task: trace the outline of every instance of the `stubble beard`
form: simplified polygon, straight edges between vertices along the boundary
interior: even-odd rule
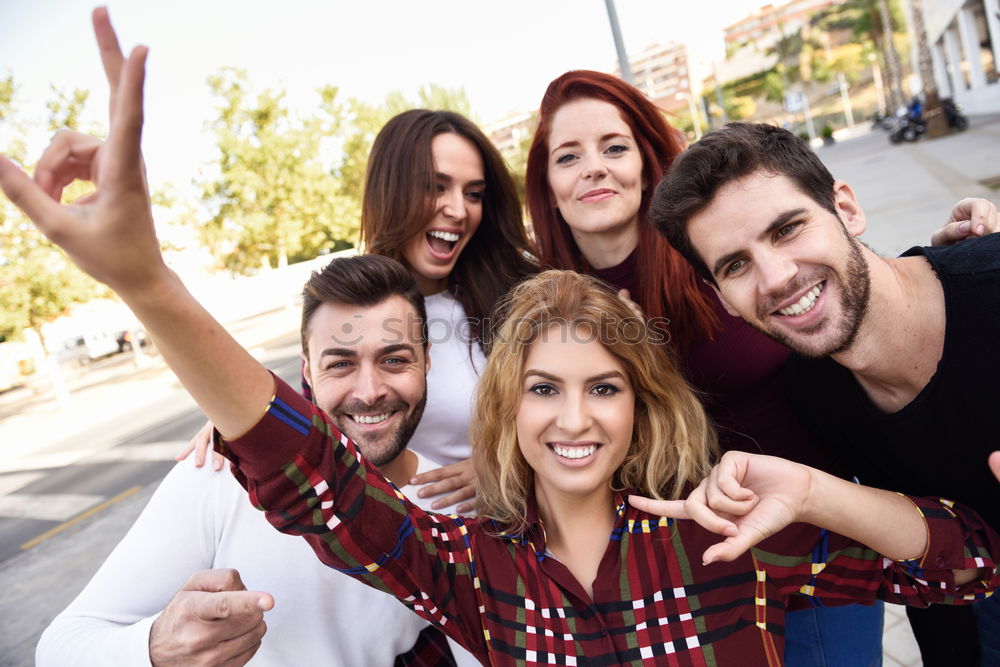
[[[342,431],[356,443],[361,451],[362,456],[375,466],[380,467],[394,460],[407,446],[421,419],[425,408],[427,398],[426,391],[419,401],[407,415],[405,411],[408,406],[401,402],[390,404],[376,404],[372,406],[353,404],[345,405],[338,409],[339,420],[335,420]],[[344,414],[373,413],[387,412],[404,409],[404,416],[396,430],[375,440],[370,440],[353,432],[354,422]]]
[[[809,344],[811,335],[823,329],[826,325],[825,320],[810,328],[791,333],[776,327],[772,328],[759,323],[767,322],[774,311],[774,305],[788,297],[779,295],[757,309],[758,321],[751,325],[760,332],[807,358],[821,358],[846,352],[854,344],[869,309],[871,288],[870,273],[859,243],[844,228],[843,232],[847,240],[849,251],[843,279],[839,281],[842,288],[840,299],[842,313],[836,325],[836,333],[832,340],[822,347]],[[815,277],[794,282],[786,292],[786,296],[799,291],[810,282],[815,281]],[[827,286],[835,273],[827,268]]]

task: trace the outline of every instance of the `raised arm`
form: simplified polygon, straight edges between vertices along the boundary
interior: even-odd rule
[[[37,166],[34,180],[9,160],[0,156],[0,187],[49,239],[64,249],[79,267],[117,292],[141,320],[181,382],[224,435],[236,436],[257,421],[274,391],[272,376],[252,357],[199,305],[163,260],[154,228],[140,147],[143,118],[143,87],[147,49],[139,45],[124,59],[105,8],[97,8],[93,15],[94,28],[111,91],[110,131],[106,143],[97,146],[91,138],[68,132],[59,132]],[[94,193],[70,206],[60,204],[61,189],[75,178],[88,178],[98,187]]]

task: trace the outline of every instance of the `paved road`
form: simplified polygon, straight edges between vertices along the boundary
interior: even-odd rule
[[[154,406],[119,416],[113,429],[103,424],[68,440],[58,442],[30,456],[19,459],[17,468],[0,474],[0,588],[5,603],[0,607],[0,667],[31,665],[38,636],[56,614],[73,599],[135,519],[173,462],[173,458],[205,419],[180,386],[169,378],[159,379],[172,387]],[[259,352],[267,366],[286,379],[297,384],[300,365],[297,332],[276,339]],[[118,380],[130,385],[128,376]]]

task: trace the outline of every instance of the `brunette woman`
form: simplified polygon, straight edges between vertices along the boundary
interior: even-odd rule
[[[459,511],[470,511],[475,490],[468,437],[471,415],[471,399],[485,362],[485,343],[496,323],[489,319],[494,306],[509,289],[538,268],[534,263],[535,251],[524,226],[515,185],[497,149],[474,123],[454,112],[413,109],[393,117],[376,136],[368,162],[363,199],[361,239],[365,251],[399,260],[413,272],[426,303],[431,351],[427,404],[409,447],[444,467],[415,477],[413,484],[427,484],[419,494],[423,497],[446,494],[432,503],[436,509],[460,502]],[[199,459],[208,447],[208,430],[195,437]]]

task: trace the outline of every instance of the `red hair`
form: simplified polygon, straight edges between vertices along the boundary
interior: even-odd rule
[[[565,73],[550,83],[540,105],[537,129],[529,149],[526,172],[526,202],[539,252],[542,268],[569,269],[591,273],[591,268],[573,240],[571,231],[558,209],[548,181],[548,142],[554,114],[563,104],[580,99],[598,99],[616,107],[634,135],[642,157],[644,181],[650,185],[642,194],[638,216],[640,224],[636,272],[638,294],[631,295],[649,318],[667,318],[675,351],[682,352],[700,338],[711,338],[718,321],[717,316],[692,267],[647,223],[652,191],[666,173],[675,158],[685,147],[683,135],[668,124],[659,108],[637,89],[614,76],[596,71],[578,70]]]

